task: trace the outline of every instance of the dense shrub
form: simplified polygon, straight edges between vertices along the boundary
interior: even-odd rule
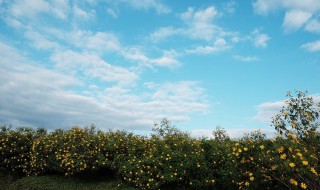
[[[156,125],[155,133],[148,137],[136,135],[123,131],[111,131],[105,132],[97,130],[93,126],[85,128],[74,127],[68,130],[58,129],[52,132],[48,133],[43,129],[34,130],[30,128],[20,128],[13,130],[9,127],[0,126],[0,167],[11,171],[18,175],[45,175],[49,173],[56,173],[68,176],[89,176],[97,171],[105,169],[118,177],[122,182],[141,189],[277,189],[320,189],[319,173],[320,169],[320,153],[318,123],[319,107],[315,106],[311,98],[299,93],[297,98],[291,97],[278,115],[273,120],[273,124],[280,134],[273,139],[268,139],[259,131],[255,131],[238,140],[232,140],[226,136],[223,128],[218,128],[214,133],[217,138],[213,139],[193,139],[188,133],[179,131],[167,119]],[[293,110],[299,108],[299,113]]]

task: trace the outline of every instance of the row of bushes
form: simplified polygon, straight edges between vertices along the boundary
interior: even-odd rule
[[[112,170],[127,184],[144,189],[154,189],[173,185],[192,188],[218,188],[229,189],[240,188],[244,189],[249,188],[255,189],[263,187],[288,189],[297,187],[315,189],[320,187],[319,174],[319,160],[320,156],[319,135],[308,143],[298,138],[293,134],[287,138],[265,139],[262,133],[257,131],[240,140],[227,140],[193,139],[184,133],[168,134],[163,138],[157,135],[148,138],[121,131],[111,132],[96,131],[89,129],[73,128],[67,131],[57,130],[48,134],[26,128],[11,130],[3,126],[0,135],[0,166],[11,170],[20,175],[44,175],[48,173],[61,173],[67,176],[73,176],[104,168],[108,168]]]
[[[313,108],[304,112],[300,111],[295,114],[301,114],[295,121],[289,105],[288,110],[282,110],[273,121],[276,127],[282,133],[273,139],[266,139],[264,134],[259,131],[255,131],[237,140],[229,140],[220,128],[215,134],[222,138],[210,139],[195,139],[190,137],[188,133],[182,132],[171,126],[166,119],[156,129],[156,133],[148,137],[136,135],[123,131],[113,131],[103,132],[92,127],[83,129],[76,127],[66,130],[58,129],[50,133],[43,129],[34,130],[30,128],[21,128],[13,130],[5,126],[1,126],[0,137],[0,166],[20,175],[45,175],[49,173],[59,173],[67,176],[90,175],[96,171],[106,169],[112,172],[125,183],[141,189],[166,189],[170,188],[203,189],[320,189],[320,181],[319,177],[320,169],[320,148],[319,143],[320,137],[317,127],[318,111],[313,113]],[[306,117],[310,121],[303,125],[298,121]],[[292,119],[291,123],[285,122],[288,115]],[[289,130],[287,126],[291,126],[294,130]]]

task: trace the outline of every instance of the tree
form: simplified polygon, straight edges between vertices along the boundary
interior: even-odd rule
[[[300,138],[305,138],[312,134],[317,133],[317,128],[319,127],[319,123],[320,103],[316,104],[313,100],[313,98],[307,95],[308,91],[296,91],[296,97],[292,96],[290,90],[287,94],[288,100],[285,100],[285,106],[283,106],[279,114],[275,115],[272,119],[272,124],[278,132],[282,135],[288,136],[288,134],[292,133],[296,135]]]
[[[218,140],[228,140],[230,139],[225,129],[221,127],[220,126],[219,124],[214,131],[211,133],[213,134],[215,139]]]
[[[173,125],[172,125],[171,121],[166,118],[163,118],[160,122],[160,124],[156,123],[154,123],[154,128],[152,130],[156,132],[160,137],[164,137],[168,135],[176,135],[180,133],[181,133],[181,131]]]

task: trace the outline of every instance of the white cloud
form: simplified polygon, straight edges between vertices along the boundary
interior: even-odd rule
[[[122,48],[121,47],[120,43],[117,38],[113,33],[102,32],[98,32],[93,35],[86,36],[89,37],[86,39],[87,41],[86,47],[90,49],[93,49],[107,51],[118,51]]]
[[[233,57],[237,60],[244,62],[254,62],[259,61],[259,58],[254,56],[246,56],[236,55]]]
[[[152,33],[150,36],[151,40],[155,42],[157,42],[174,35],[182,34],[180,33],[184,31],[181,29],[170,27],[162,27]]]
[[[175,67],[181,64],[180,63],[180,62],[175,59],[171,57],[164,56],[162,57],[151,60],[151,62],[159,66],[166,67]]]
[[[215,7],[212,6],[202,10],[195,11],[193,8],[190,8],[185,12],[180,15],[181,19],[189,26],[189,28],[186,32],[189,36],[196,39],[200,39],[208,41],[212,39],[214,34],[220,32],[221,30],[219,27],[213,24],[213,20],[218,16],[218,13]]]
[[[255,12],[262,15],[266,15],[267,14],[271,11],[278,9],[281,4],[281,1],[279,0],[258,0],[253,3],[253,8]]]
[[[230,47],[227,43],[223,38],[219,38],[215,40],[214,44],[210,45],[202,46],[197,46],[196,48],[192,49],[190,49],[186,50],[186,53],[189,54],[209,54],[223,51],[229,49]]]
[[[90,11],[88,12],[80,8],[79,6],[75,5],[73,7],[73,12],[75,16],[79,19],[84,20],[88,20],[94,18],[95,14],[95,11]]]
[[[277,114],[280,111],[281,107],[285,105],[286,104],[282,101],[277,101],[279,102],[271,102],[263,103],[257,106],[256,107],[257,113],[253,118],[253,119],[258,121],[270,123],[271,122],[271,118]]]
[[[216,8],[211,6],[205,9],[195,10],[194,8],[190,8],[185,12],[184,12],[179,15],[181,20],[185,23],[186,27],[176,28],[170,26],[168,27],[162,27],[155,31],[150,35],[150,39],[156,42],[175,35],[184,36],[193,39],[199,40],[203,40],[208,42],[215,38],[224,36],[229,34],[220,27],[214,24],[214,19],[218,18],[218,12]]]
[[[69,72],[76,71],[88,77],[97,78],[103,81],[112,82],[116,82],[122,85],[132,84],[138,79],[138,75],[122,67],[112,65],[108,63],[95,54],[85,53],[80,53],[72,51],[64,51],[62,52],[56,52],[51,58],[54,62],[57,68]]]
[[[7,16],[3,18],[4,22],[8,25],[16,29],[19,29],[23,27],[23,24],[19,20],[12,17],[9,17]]]
[[[123,3],[130,6],[135,9],[140,10],[145,10],[154,9],[157,13],[158,14],[167,14],[171,12],[171,11],[170,7],[167,6],[162,3],[158,0],[119,0],[112,3]]]
[[[16,18],[25,19],[26,17],[30,19],[35,20],[39,14],[44,14],[51,13],[57,18],[62,19],[66,19],[69,12],[69,5],[68,1],[58,0],[50,1],[50,2],[42,0],[31,1],[27,0],[17,0],[12,3],[8,10],[10,14]]]
[[[311,42],[310,42],[302,45],[301,48],[305,49],[310,52],[316,52],[320,51],[320,40],[317,41]]]
[[[299,10],[291,10],[286,12],[283,25],[285,31],[287,32],[291,32],[296,30],[302,27],[309,19],[312,16],[311,13]]]
[[[257,14],[266,15],[270,12],[273,12],[279,10],[285,10],[285,16],[283,26],[285,32],[291,32],[299,29],[304,25],[308,26],[309,24],[309,29],[315,24],[313,19],[319,15],[320,11],[320,4],[319,0],[303,0],[305,1],[297,0],[258,0],[253,3],[253,9]],[[308,31],[314,32],[311,28],[311,30],[306,29]]]
[[[236,10],[237,2],[235,1],[230,1],[228,2],[223,4],[223,8],[227,13],[232,14],[236,12]]]
[[[33,17],[37,16],[37,14],[49,11],[50,7],[50,4],[47,2],[42,0],[34,1],[22,0],[20,1],[15,1],[10,8],[10,10],[11,14],[15,17]]]
[[[139,66],[153,68],[153,66],[158,66],[172,68],[176,67],[180,65],[180,62],[174,58],[177,55],[168,53],[165,52],[163,56],[156,58],[150,58],[143,53],[140,49],[136,48],[130,48],[123,50],[121,54],[127,59],[138,62],[143,64]]]
[[[106,10],[107,14],[111,15],[113,18],[117,18],[118,16],[118,12],[115,10],[111,8],[107,8]]]
[[[61,46],[57,43],[49,39],[45,36],[44,35],[30,29],[26,31],[24,35],[25,35],[25,37],[31,41],[32,41],[31,45],[37,49],[42,49],[46,50],[51,49],[59,49],[60,47]]]
[[[284,105],[285,107],[285,105],[284,101],[278,101],[274,102],[268,102],[260,104],[257,106],[256,107],[257,113],[253,118],[253,119],[261,122],[265,122],[270,124],[272,117],[279,113],[279,112]],[[319,94],[310,95],[315,103],[320,102],[320,96]]]
[[[49,70],[40,66],[23,56],[13,48],[0,42],[0,66],[1,97],[0,102],[1,109],[0,112],[0,123],[8,123],[38,126],[44,126],[52,129],[77,125],[83,126],[93,123],[102,129],[112,128],[132,130],[150,130],[154,122],[166,117],[174,121],[180,121],[187,120],[190,114],[197,112],[205,113],[208,108],[206,100],[205,91],[197,82],[191,81],[156,83],[151,82],[137,93],[135,92],[133,87],[114,84],[99,87],[90,80],[82,80],[82,78],[73,76],[69,70],[64,74],[58,70]],[[80,67],[90,67],[86,61],[90,60],[93,68],[85,70],[91,74],[95,73],[100,77],[109,77],[108,80],[132,80],[129,73],[119,67],[111,66],[104,62],[94,55],[71,52],[65,52],[65,54],[55,54],[55,58],[59,58],[59,64],[65,64],[69,66],[73,64],[78,64],[74,70],[83,69]],[[71,91],[69,87],[81,87],[82,90]],[[72,59],[64,61],[67,57]]]
[[[255,29],[252,33],[252,37],[249,38],[252,38],[253,42],[255,47],[262,48],[266,48],[268,46],[268,42],[270,39],[270,37],[266,34],[261,33],[260,29]]]
[[[253,8],[256,13],[264,15],[268,14],[270,12],[280,9],[287,9],[291,10],[296,9],[309,12],[312,13],[319,11],[320,7],[319,0],[303,0],[305,1],[297,0],[258,0],[253,3]]]
[[[318,33],[320,33],[320,22],[318,20],[314,19],[313,19],[309,21],[305,27],[305,30],[309,32]]]
[[[226,133],[228,134],[230,138],[240,138],[244,137],[245,134],[248,134],[254,131],[256,131],[260,129],[255,129],[241,128],[241,127],[238,129],[226,129]],[[195,138],[202,138],[202,137],[206,138],[213,139],[214,137],[212,133],[214,129],[210,130],[206,129],[199,129],[195,130],[192,130],[190,133],[191,136]],[[276,135],[276,131],[273,129],[265,129],[261,130],[262,134],[266,134],[267,138],[271,138],[275,136]]]

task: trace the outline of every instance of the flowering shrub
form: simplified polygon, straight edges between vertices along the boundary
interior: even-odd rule
[[[279,115],[274,118],[273,123],[280,133],[275,139],[268,139],[259,131],[255,131],[238,140],[232,140],[220,135],[215,139],[195,139],[190,137],[188,133],[182,132],[172,127],[167,120],[156,127],[156,133],[147,138],[123,131],[97,131],[94,127],[84,128],[74,127],[68,130],[58,129],[48,134],[44,129],[34,130],[30,128],[21,128],[14,130],[5,126],[0,126],[0,166],[19,175],[44,175],[48,173],[56,173],[68,176],[89,175],[96,171],[106,168],[114,173],[125,183],[141,189],[166,189],[170,188],[195,189],[320,189],[320,165],[319,161],[320,157],[319,135],[317,122],[319,111],[314,105],[303,103],[299,105],[309,105],[308,109],[300,109],[302,114],[291,110],[294,102],[299,102],[293,97],[281,111]],[[299,101],[304,102],[303,98],[308,98],[309,103],[313,100],[301,95]],[[301,114],[295,118],[293,114]],[[304,124],[306,119],[311,121]]]

